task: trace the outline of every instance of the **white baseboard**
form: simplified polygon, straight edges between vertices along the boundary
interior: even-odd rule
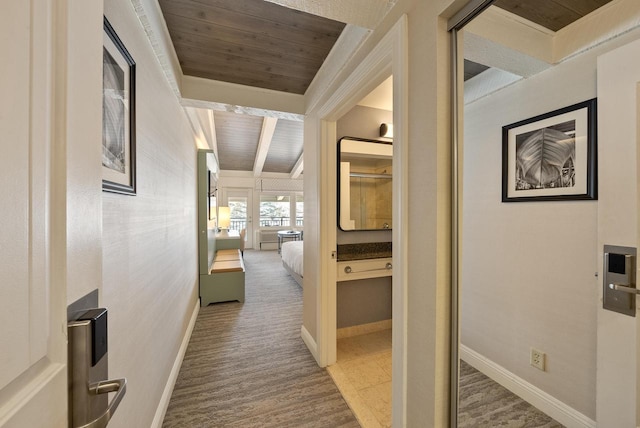
[[[316,361],[317,362],[319,363],[318,355],[317,350],[317,345],[315,341],[304,325],[301,328],[301,337],[309,350]]]
[[[193,331],[200,307],[200,300],[197,299],[186,331],[168,379],[151,425],[152,428],[161,428],[170,400],[186,351]]]
[[[496,382],[526,401],[568,428],[596,428],[596,422],[547,393],[521,378],[480,354],[463,345],[460,345],[460,357],[467,363]]]

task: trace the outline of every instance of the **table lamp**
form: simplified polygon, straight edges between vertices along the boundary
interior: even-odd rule
[[[218,210],[218,226],[220,230],[220,235],[228,235],[228,231],[230,227],[230,208],[222,206]]]

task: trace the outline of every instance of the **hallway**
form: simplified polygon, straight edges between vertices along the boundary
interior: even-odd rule
[[[302,290],[284,269],[276,251],[245,251],[244,256],[246,271],[246,300],[244,304],[236,302],[217,304],[201,308],[163,424],[164,428],[189,426],[208,427],[360,427],[326,371],[319,368],[300,337],[300,326],[302,322]]]

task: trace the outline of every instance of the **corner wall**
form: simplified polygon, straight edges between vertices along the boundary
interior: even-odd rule
[[[465,106],[462,258],[461,343],[593,420],[596,418],[596,315],[599,281],[595,276],[597,269],[598,201],[501,203],[502,126],[596,97],[596,57],[611,48],[602,45],[578,57]],[[547,372],[540,371],[528,365],[531,346],[546,353]],[[601,148],[608,141],[597,141]]]
[[[136,62],[136,102],[137,196],[131,196],[103,193],[103,282],[101,290],[101,304],[109,308],[109,368],[111,377],[128,377],[127,392],[109,427],[147,427],[151,425],[198,298],[197,272],[196,175],[196,146],[187,117],[166,80],[130,1],[124,0],[106,0],[104,12]]]

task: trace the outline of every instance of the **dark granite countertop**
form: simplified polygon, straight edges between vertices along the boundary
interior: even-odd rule
[[[346,261],[381,258],[387,258],[392,256],[392,242],[376,242],[372,243],[348,244],[337,245],[337,261]]]

